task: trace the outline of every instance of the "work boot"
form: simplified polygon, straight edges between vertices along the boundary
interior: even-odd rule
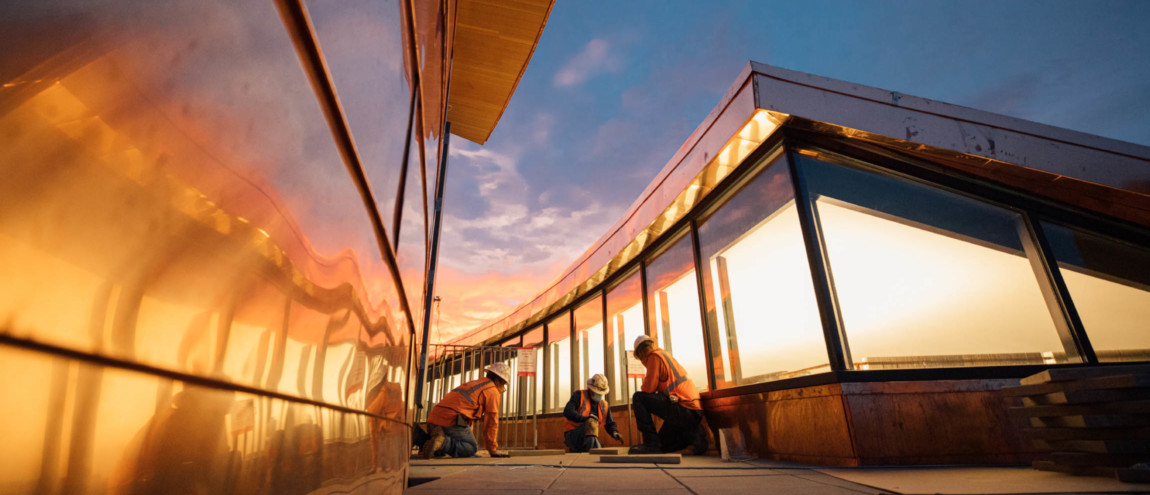
[[[443,432],[442,427],[434,425],[430,425],[430,437],[423,445],[420,450],[420,455],[425,459],[430,459],[437,454],[442,447],[445,439],[445,435]]]
[[[696,428],[692,445],[692,451],[693,455],[699,455],[697,456],[705,455],[708,449],[709,445],[706,427],[701,423]]]
[[[426,430],[425,430],[417,424],[413,428],[412,442],[411,446],[414,447],[418,446],[422,448],[422,446],[430,437]]]

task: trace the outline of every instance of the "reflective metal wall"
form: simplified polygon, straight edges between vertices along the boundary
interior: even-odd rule
[[[406,389],[414,319],[407,307],[422,296],[426,247],[427,155],[442,129],[446,18],[440,2],[372,1],[178,1],[149,3],[118,1],[19,1],[0,4],[5,56],[0,61],[0,415],[7,419],[0,428],[0,493],[306,493],[314,491],[400,491],[405,477],[408,439]],[[320,82],[335,87],[339,109],[320,96]],[[358,165],[366,175],[369,197],[348,172]],[[316,41],[322,70],[299,47]],[[287,21],[296,10],[308,21],[303,32]],[[436,74],[429,82],[419,77],[426,66]],[[424,93],[436,96],[418,112]],[[371,222],[372,213],[383,220],[382,230]],[[340,128],[354,139],[339,140]]]

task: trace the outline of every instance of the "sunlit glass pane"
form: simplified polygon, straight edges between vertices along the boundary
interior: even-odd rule
[[[748,384],[804,375],[829,370],[827,352],[791,183],[785,160],[780,160],[744,185],[699,225],[699,232],[708,320],[720,361],[715,368],[717,385],[721,387]]]
[[[1018,213],[909,181],[799,157],[817,208],[853,367],[860,369],[913,368],[1053,363],[1069,361],[1024,247],[1022,218]]]
[[[1043,222],[1043,228],[1073,301],[1099,361],[1145,361],[1150,359],[1150,251],[1079,230]]]
[[[687,370],[689,376],[700,391],[708,389],[707,366],[699,304],[699,297],[695,272],[691,237],[689,232],[677,240],[671,246],[648,263],[646,269],[647,275],[649,308],[648,319],[658,345],[672,354],[677,361]]]

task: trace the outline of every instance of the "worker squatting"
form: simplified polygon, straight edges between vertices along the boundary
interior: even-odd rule
[[[631,454],[674,452],[690,447],[697,456],[706,452],[708,445],[706,431],[701,422],[703,417],[699,393],[683,367],[667,352],[657,347],[653,339],[645,335],[636,338],[634,355],[647,369],[640,390],[633,394],[632,399],[637,426],[642,436],[642,444],[630,447]],[[486,447],[491,457],[508,457],[506,453],[498,451],[497,437],[501,396],[510,380],[510,370],[506,364],[496,363],[485,368],[485,377],[461,385],[450,392],[432,409],[428,419],[429,433],[417,428],[415,443],[421,445],[420,454],[426,458],[446,456],[457,457],[471,457],[478,451],[478,445],[471,429],[472,422],[482,420]],[[609,436],[622,443],[617,424],[611,416],[606,398],[610,388],[603,374],[595,374],[586,382],[587,388],[574,392],[565,407],[564,442],[571,452],[585,452],[602,446],[598,436],[601,429]],[[663,425],[656,430],[652,416],[661,417]]]

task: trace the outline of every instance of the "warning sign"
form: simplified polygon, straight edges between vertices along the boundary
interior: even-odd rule
[[[536,376],[536,357],[538,353],[536,349],[532,348],[517,348],[517,360],[518,376]]]

